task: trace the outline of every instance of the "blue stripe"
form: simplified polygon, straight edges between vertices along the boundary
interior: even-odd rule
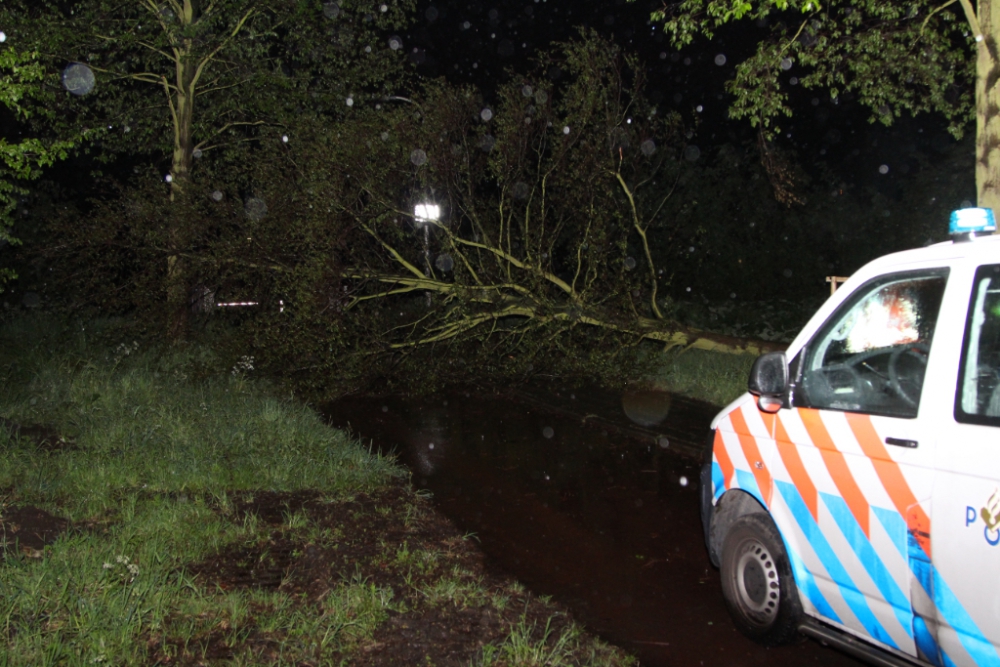
[[[933,567],[933,574],[934,600],[938,610],[946,623],[954,628],[962,645],[972,658],[978,667],[991,666],[1000,666],[1000,659],[995,648],[985,637],[941,576],[937,569]]]
[[[863,627],[872,637],[894,648],[898,648],[894,640],[888,634],[871,611],[863,595],[859,592],[802,500],[796,489],[793,495],[783,491],[782,492],[795,518],[821,563],[837,586],[842,597]],[[781,489],[794,488],[789,482],[775,482],[781,485]]]
[[[842,623],[840,618],[826,600],[816,584],[814,578],[805,566],[798,553],[788,548],[786,539],[786,549],[797,584],[820,614],[838,623]],[[775,480],[776,486],[803,532],[809,533],[803,526],[807,523],[815,524],[797,488],[791,483]]]
[[[755,478],[752,473],[737,469],[736,474],[737,483],[740,488],[754,496],[760,502],[763,507],[767,507],[758,486]]]
[[[882,525],[903,558],[908,561],[907,544],[907,526],[902,516],[894,509],[887,509],[872,506],[871,509]]]
[[[909,597],[902,592],[855,518],[842,497],[824,493],[820,494],[837,524],[868,574],[875,584],[884,600],[891,605],[900,624],[912,639],[912,625],[913,619]]]
[[[725,491],[725,483],[723,474],[720,465],[714,461],[712,463],[712,477],[714,492],[714,499],[716,503]]]

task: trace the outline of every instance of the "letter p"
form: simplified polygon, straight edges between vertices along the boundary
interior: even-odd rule
[[[966,525],[967,527],[976,521],[977,515],[975,508],[967,505],[966,512]]]

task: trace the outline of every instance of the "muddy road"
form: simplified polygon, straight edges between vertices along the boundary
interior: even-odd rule
[[[717,571],[710,564],[704,548],[698,509],[698,462],[680,451],[690,452],[699,429],[707,429],[710,413],[685,406],[682,400],[660,407],[661,413],[671,412],[661,425],[621,429],[622,406],[586,404],[592,397],[567,391],[549,396],[507,395],[458,388],[426,399],[346,399],[325,408],[332,424],[352,431],[380,452],[395,452],[412,471],[414,486],[432,492],[436,506],[464,531],[473,534],[490,560],[540,594],[549,595],[570,607],[578,619],[610,641],[629,649],[648,667],[692,665],[746,667],[805,664],[832,667],[862,664],[812,640],[781,649],[764,649],[743,638],[732,627],[724,605]],[[658,407],[640,406],[639,422]]]

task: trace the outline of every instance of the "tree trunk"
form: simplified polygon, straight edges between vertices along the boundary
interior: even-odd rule
[[[176,82],[174,144],[171,169],[171,201],[175,202],[185,195],[185,188],[189,182],[193,155],[194,81],[194,64],[190,55],[190,43],[185,43],[176,64]],[[174,212],[166,221],[170,249],[171,253],[167,259],[167,271],[166,284],[168,316],[168,331],[170,338],[176,342],[186,338],[190,305],[188,280],[186,263],[179,254],[185,246],[184,220]]]
[[[997,29],[1000,25],[994,26],[992,14],[992,0],[979,0],[976,18],[982,39],[978,42],[976,82],[976,111],[977,125],[976,148],[976,179],[978,203],[980,207],[991,208],[1000,215],[1000,92],[997,85],[1000,80],[1000,59],[998,55],[998,39]]]

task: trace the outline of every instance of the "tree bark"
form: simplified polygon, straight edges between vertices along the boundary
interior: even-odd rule
[[[978,205],[985,208],[990,208],[1000,215],[1000,90],[997,85],[1000,80],[1000,59],[998,55],[998,36],[992,13],[992,0],[980,0],[975,17],[968,17],[977,38],[976,115],[977,126],[976,145],[976,178]]]

